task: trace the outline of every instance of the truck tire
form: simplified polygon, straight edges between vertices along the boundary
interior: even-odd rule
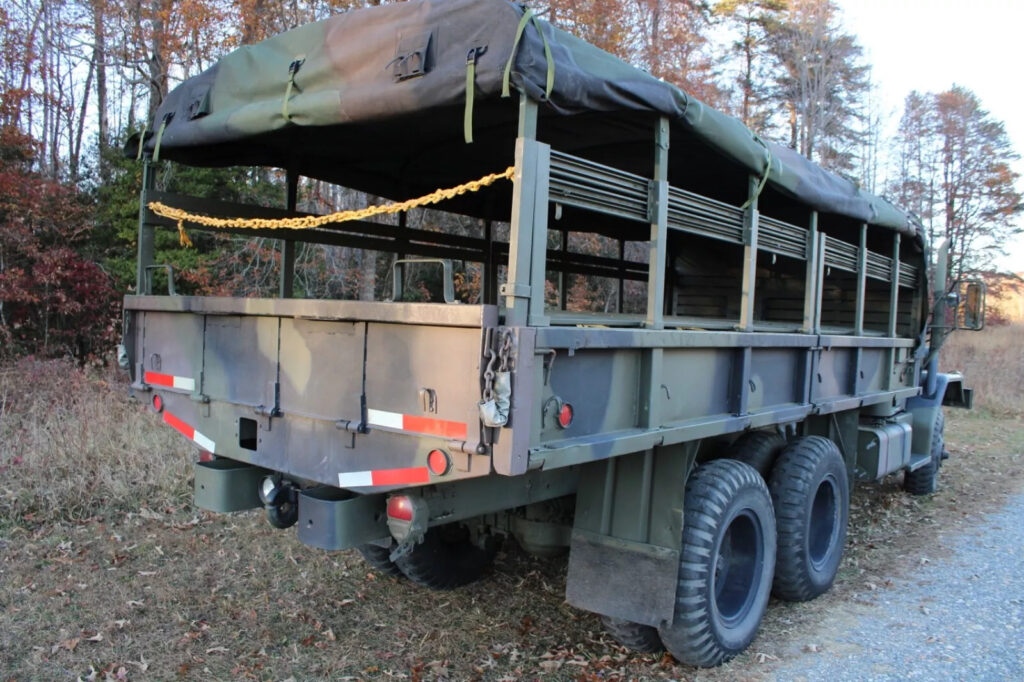
[[[936,492],[939,472],[942,463],[944,451],[944,414],[940,407],[937,412],[933,429],[930,448],[930,459],[928,463],[913,471],[906,471],[904,475],[904,490],[913,495],[928,495]]]
[[[362,555],[363,559],[373,568],[385,575],[393,577],[404,577],[404,575],[397,565],[390,558],[391,548],[373,544],[364,544],[357,547],[358,552]]]
[[[655,627],[617,618],[602,616],[602,622],[607,632],[621,645],[636,652],[645,653],[657,653],[664,650],[664,646]]]
[[[748,432],[742,435],[727,448],[724,456],[728,458],[743,462],[753,467],[766,481],[779,454],[786,445],[786,440],[777,432],[762,430]]]
[[[425,534],[423,542],[416,545],[410,552],[396,560],[395,564],[402,573],[416,584],[433,589],[442,590],[453,589],[477,580],[491,564],[497,552],[497,543],[492,538],[483,549],[471,541],[468,528],[460,524],[449,524],[432,528]]]
[[[686,483],[681,553],[673,624],[658,628],[665,648],[680,662],[703,667],[716,666],[743,651],[755,637],[770,595],[776,550],[775,518],[770,496],[764,480],[750,465],[728,459],[717,459],[698,466]]]
[[[806,436],[794,440],[781,453],[769,481],[769,487],[774,507],[778,534],[777,551],[773,591],[776,597],[791,601],[808,601],[827,591],[833,584],[844,549],[849,511],[849,488],[845,462],[835,444],[829,439],[819,436]]]

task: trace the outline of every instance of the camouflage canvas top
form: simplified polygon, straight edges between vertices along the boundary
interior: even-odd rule
[[[915,235],[920,233],[902,211],[779,145],[762,142],[738,120],[713,109],[688,94],[539,19],[522,22],[523,8],[503,0],[415,0],[344,13],[235,50],[207,71],[181,84],[166,97],[146,135],[145,150],[151,153],[160,137],[160,157],[194,165],[255,165],[279,167],[394,199],[403,199],[504,168],[513,162],[519,98],[501,96],[506,67],[513,96],[518,89],[541,103],[539,138],[557,148],[650,176],[652,157],[650,126],[659,114],[671,119],[670,177],[742,179],[746,174],[761,176],[770,163],[769,186],[779,194],[796,197],[811,208]],[[458,208],[471,215],[494,215],[495,196],[467,197]],[[464,140],[468,63],[472,60],[472,144]],[[747,182],[736,182],[740,199]]]

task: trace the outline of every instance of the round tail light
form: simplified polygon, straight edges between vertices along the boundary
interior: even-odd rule
[[[152,400],[152,405],[154,410],[158,413],[162,412],[164,406],[163,401],[160,395],[154,393]]]
[[[427,463],[429,469],[434,475],[441,476],[447,473],[451,467],[451,459],[447,453],[439,449],[435,449],[430,452],[428,456]]]
[[[387,516],[392,519],[396,519],[404,521],[412,521],[414,512],[413,504],[410,498],[406,496],[391,496],[387,502]]]
[[[557,415],[557,421],[560,428],[565,429],[571,425],[574,417],[574,410],[570,403],[563,403],[559,409]]]

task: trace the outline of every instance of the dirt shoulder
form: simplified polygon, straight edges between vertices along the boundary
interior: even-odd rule
[[[800,605],[772,602],[760,636],[743,656],[717,670],[701,671],[677,664],[669,657],[636,655],[619,648],[603,633],[597,618],[564,605],[565,559],[539,560],[512,548],[502,553],[494,570],[482,582],[454,592],[432,592],[372,572],[354,552],[325,553],[299,544],[293,532],[274,531],[257,512],[226,516],[198,513],[185,503],[153,499],[135,511],[92,516],[75,523],[0,519],[0,669],[3,679],[256,679],[260,680],[425,679],[768,679],[778,664],[821,647],[815,628],[827,616],[880,590],[946,551],[938,542],[941,532],[964,532],[1024,485],[1024,421],[959,415],[951,411],[947,432],[952,456],[942,471],[942,490],[927,500],[905,496],[895,479],[859,486],[853,500],[849,546],[835,589],[814,602]]]

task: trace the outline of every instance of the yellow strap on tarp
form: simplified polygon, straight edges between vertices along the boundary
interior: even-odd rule
[[[183,223],[188,222],[212,228],[281,229],[305,229],[321,227],[325,225],[363,219],[379,215],[400,213],[414,208],[438,203],[466,193],[478,191],[502,179],[512,180],[516,167],[510,166],[502,172],[486,175],[481,178],[449,188],[436,190],[426,195],[400,202],[332,213],[325,215],[315,215],[276,219],[256,218],[219,218],[193,213],[158,202],[148,202],[147,207],[156,215],[176,221],[178,227],[180,243],[184,246],[191,246]]]
[[[542,41],[544,49],[547,67],[545,96],[549,99],[553,89],[555,72],[555,64],[548,40],[541,28],[541,26],[532,9],[526,9],[517,27],[511,52],[503,73],[502,90],[502,97],[510,97],[510,80],[513,63],[527,24],[532,22]]]

